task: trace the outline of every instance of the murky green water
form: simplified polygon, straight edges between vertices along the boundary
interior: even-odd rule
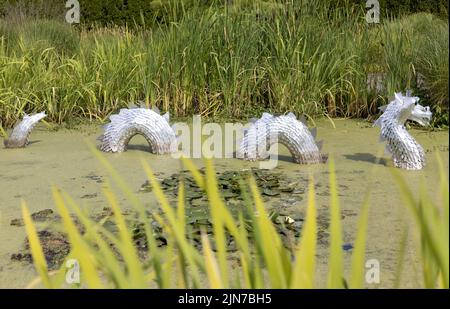
[[[42,127],[35,129],[30,138],[32,143],[25,149],[0,149],[0,288],[13,288],[24,287],[37,276],[32,265],[11,261],[11,254],[20,251],[25,235],[24,228],[10,225],[12,219],[21,217],[20,203],[23,198],[32,212],[54,207],[50,187],[55,185],[66,191],[80,204],[95,212],[107,205],[100,191],[109,177],[89,149],[88,143],[95,144],[95,139],[101,132],[101,127],[88,126],[75,130],[63,130],[51,132]],[[406,208],[402,205],[400,196],[390,171],[392,165],[389,157],[383,153],[384,146],[378,142],[379,128],[372,128],[369,123],[353,120],[335,120],[335,129],[328,120],[317,121],[318,138],[324,140],[323,151],[335,157],[344,229],[344,243],[354,244],[357,217],[365,195],[370,188],[371,198],[367,245],[367,259],[376,259],[380,262],[381,283],[372,287],[392,287],[404,227],[410,225]],[[135,136],[128,151],[121,154],[106,154],[107,158],[119,172],[131,188],[137,192],[146,178],[139,159],[144,158],[161,178],[180,171],[180,161],[168,156],[158,156],[150,154],[143,138]],[[411,187],[417,189],[421,179],[425,181],[433,198],[437,195],[438,174],[435,154],[439,152],[448,170],[448,131],[434,132],[410,130],[427,151],[428,164],[423,171],[401,171]],[[325,226],[328,219],[328,165],[301,166],[291,162],[287,149],[281,148],[282,155],[276,170],[293,179],[307,179],[312,173],[317,187],[317,200],[319,221]],[[419,287],[421,278],[420,269],[417,265],[417,249],[410,240],[406,253],[401,287]],[[216,169],[220,171],[248,169],[259,164],[235,159],[215,160]],[[318,284],[324,284],[328,247],[326,238],[318,242]],[[138,197],[150,208],[156,206],[151,193],[138,193]],[[289,207],[289,211],[302,213],[305,208],[306,199],[296,201]],[[346,269],[350,263],[351,250],[345,252]],[[122,197],[124,209],[128,203]],[[202,160],[194,160],[201,167]],[[284,205],[270,205],[280,207]]]

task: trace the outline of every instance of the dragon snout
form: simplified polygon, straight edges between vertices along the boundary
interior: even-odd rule
[[[430,124],[432,117],[432,113],[429,106],[425,106],[425,107],[418,104],[417,103],[412,111],[411,116],[409,119],[415,121],[421,125],[423,126],[427,126]]]

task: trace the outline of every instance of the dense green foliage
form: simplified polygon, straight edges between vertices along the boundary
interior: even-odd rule
[[[294,1],[288,0],[167,0],[79,0],[82,13],[81,22],[85,24],[97,23],[103,25],[123,25],[128,24],[129,26],[151,24],[155,22],[165,22],[180,19],[189,9],[204,10],[211,6],[221,8],[226,5],[232,6],[249,7],[256,5],[260,5],[268,7],[280,4],[288,5],[294,2],[309,2],[302,0]],[[394,16],[422,12],[432,13],[444,18],[448,16],[448,0],[380,0],[381,17]],[[63,18],[65,10],[65,0],[0,0],[0,13],[7,14],[12,10],[18,9],[28,14],[41,17]],[[321,1],[331,3],[331,7],[345,7],[349,5],[365,7],[365,0],[337,0],[333,1]]]
[[[79,0],[81,14],[80,19],[81,23],[89,26],[93,24],[104,25],[125,25],[132,26],[137,25],[154,24],[178,19],[182,17],[184,12],[194,7],[197,9],[206,9],[208,5],[218,1],[208,1],[185,0],[181,1],[173,0],[110,0],[106,1],[94,0]],[[66,0],[0,0],[0,11],[5,15],[21,12],[29,16],[33,16],[41,18],[49,18],[63,20],[66,11],[65,4]]]
[[[318,0],[278,6],[270,3],[231,5],[225,9],[213,7],[202,10],[188,10],[185,6],[177,7],[173,16],[178,16],[178,8],[182,11],[176,23],[161,23],[156,27],[145,26],[132,31],[124,27],[74,27],[53,19],[29,18],[14,14],[0,21],[0,119],[4,127],[10,126],[25,112],[48,111],[50,121],[61,123],[76,117],[104,120],[109,114],[133,102],[139,101],[171,111],[176,116],[186,116],[196,113],[211,116],[244,118],[257,116],[261,111],[306,113],[312,116],[316,115],[364,117],[377,113],[377,106],[382,105],[393,92],[411,88],[420,95],[425,104],[431,104],[439,123],[448,123],[448,22],[428,14],[420,13],[373,25],[365,22],[363,9],[350,6],[336,7],[332,4]],[[384,84],[377,92],[367,87],[368,76],[381,76]]]
[[[435,14],[444,18],[448,17],[448,1],[444,0],[429,0],[425,1],[421,0],[380,0],[380,6],[382,10],[382,16],[392,15],[393,16],[398,16],[404,14],[422,12],[426,12]]]

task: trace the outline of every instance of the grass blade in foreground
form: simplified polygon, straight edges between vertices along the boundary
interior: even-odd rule
[[[329,168],[330,174],[329,178],[330,184],[330,223],[330,247],[329,270],[327,288],[344,288],[343,265],[342,234],[340,207],[338,197],[335,170],[334,159],[329,157]]]
[[[359,289],[364,288],[365,259],[366,241],[368,221],[369,205],[369,194],[367,194],[364,201],[360,212],[357,233],[354,249],[352,256],[351,269],[351,275],[349,287],[355,289]]]
[[[22,214],[26,230],[35,267],[38,272],[40,276],[41,280],[45,287],[51,288],[50,280],[48,274],[48,270],[47,265],[39,239],[34,225],[27,207],[24,201],[22,201]]]
[[[309,182],[308,197],[308,207],[305,225],[296,256],[296,260],[293,272],[293,279],[291,284],[291,288],[314,288],[315,257],[316,251],[317,232],[316,215],[314,181],[312,177]]]

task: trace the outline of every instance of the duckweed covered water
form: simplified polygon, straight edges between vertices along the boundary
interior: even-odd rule
[[[22,198],[27,202],[31,212],[37,213],[35,218],[41,230],[45,230],[55,211],[50,186],[55,185],[66,191],[81,205],[93,215],[102,216],[106,202],[102,194],[102,188],[109,180],[107,173],[89,150],[88,143],[95,144],[95,139],[101,132],[101,127],[92,125],[70,130],[50,131],[41,126],[32,132],[30,145],[24,149],[0,149],[0,288],[24,287],[37,276],[31,264],[16,254],[23,252],[25,241],[25,231],[20,221],[21,215],[20,202]],[[378,259],[381,269],[381,282],[368,287],[392,287],[397,266],[401,240],[411,221],[390,172],[392,165],[389,157],[384,154],[384,146],[378,142],[379,129],[366,122],[354,120],[334,120],[335,128],[328,120],[317,121],[319,139],[325,140],[323,152],[335,157],[344,231],[344,249],[347,272],[354,241],[357,219],[365,194],[370,190],[371,203],[368,232],[366,259]],[[251,172],[259,180],[260,190],[266,201],[267,207],[281,215],[285,215],[299,221],[303,218],[306,202],[305,188],[310,175],[314,176],[317,196],[319,232],[324,236],[319,238],[318,249],[318,283],[322,285],[326,278],[328,247],[327,235],[329,198],[327,165],[300,165],[293,163],[287,150],[282,147],[277,168],[270,171],[257,171],[258,163],[231,159],[215,159],[215,165],[221,190],[230,208],[237,209],[241,207],[236,176]],[[150,211],[158,209],[139,159],[144,158],[151,166],[162,183],[167,194],[174,200],[178,180],[182,167],[181,161],[168,156],[151,155],[144,138],[138,136],[133,139],[127,152],[119,154],[104,154]],[[422,179],[430,190],[430,196],[437,196],[438,184],[436,153],[440,154],[448,170],[448,131],[432,132],[421,130],[411,130],[412,134],[423,146],[427,154],[428,165],[421,171],[402,171],[410,186],[415,190]],[[414,233],[410,232],[404,259],[404,269],[401,282],[401,287],[419,287],[421,280],[420,267],[417,263],[418,251],[410,240]],[[193,185],[188,192],[191,219],[203,219],[201,212],[205,199]],[[64,239],[55,237],[53,245],[64,248]],[[128,211],[126,198],[119,196],[124,213]],[[197,159],[193,162],[202,168],[202,160]],[[139,236],[139,226],[135,226],[135,235]]]

